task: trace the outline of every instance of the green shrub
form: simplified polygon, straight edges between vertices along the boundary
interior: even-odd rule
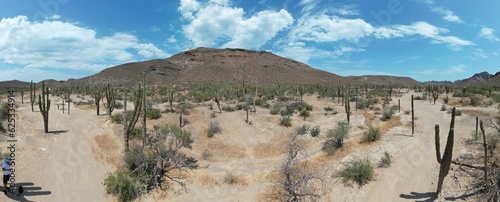
[[[231,185],[232,184],[236,184],[237,182],[237,178],[233,173],[229,172],[227,172],[224,176],[224,183]]]
[[[106,187],[106,192],[117,196],[119,201],[122,202],[126,202],[134,200],[138,195],[136,191],[136,187],[135,186],[136,182],[134,178],[130,176],[127,172],[123,171],[115,171],[117,172],[108,174],[104,180]]]
[[[346,186],[352,186],[354,182],[360,187],[366,184],[370,181],[374,180],[375,176],[374,168],[371,162],[368,158],[355,158],[343,164],[344,167],[337,173],[336,172],[335,177],[341,178],[342,183]]]
[[[385,151],[383,156],[381,158],[380,163],[380,167],[389,167],[392,162],[392,157],[388,151]]]
[[[442,111],[446,111],[446,109],[447,109],[445,104],[442,105],[440,110]]]
[[[208,130],[207,132],[207,136],[211,138],[212,137],[213,137],[215,133],[220,133],[222,130],[219,124],[219,122],[215,121],[211,121],[209,124]]]
[[[368,142],[373,142],[381,138],[381,132],[380,127],[369,126],[367,130],[363,133],[363,141]]]
[[[222,107],[222,110],[226,112],[233,112],[235,109],[232,107],[228,105],[226,105]]]
[[[323,143],[322,150],[328,154],[329,155],[333,155],[336,151],[338,149],[342,147],[345,139],[349,137],[349,127],[348,123],[344,122],[338,122],[336,127],[335,129],[331,129],[327,131],[327,140]]]
[[[280,125],[287,127],[293,126],[292,125],[290,116],[282,116],[280,120]]]
[[[310,115],[309,111],[305,108],[303,108],[300,112],[300,116],[304,118],[305,121],[306,117],[309,117]]]
[[[481,99],[477,96],[470,96],[470,102],[472,106],[476,106],[481,105]]]
[[[123,120],[123,114],[121,113],[117,113],[111,116],[111,120],[113,123],[122,124]]]
[[[448,105],[449,99],[447,95],[444,99],[443,97],[443,101],[446,105],[447,103]]]
[[[393,109],[390,107],[386,107],[388,108],[385,108],[381,118],[382,121],[386,121],[390,119],[394,113]]]
[[[320,135],[320,126],[315,126],[310,129],[310,133],[312,137],[316,137]]]
[[[140,127],[137,127],[133,128],[129,135],[130,138],[133,139],[135,138],[138,139],[142,138],[142,129]]]
[[[158,109],[150,108],[146,110],[146,117],[150,119],[157,119],[161,117],[161,113],[160,109]]]
[[[275,115],[279,113],[280,113],[281,107],[279,103],[276,103],[271,107],[270,112],[271,115]]]

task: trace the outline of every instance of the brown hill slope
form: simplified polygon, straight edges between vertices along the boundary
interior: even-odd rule
[[[261,84],[295,83],[322,84],[329,83],[336,84],[344,82],[343,77],[327,72],[312,68],[307,65],[294,60],[287,59],[265,51],[256,51],[240,49],[220,49],[198,48],[196,49],[183,52],[166,59],[159,59],[141,62],[129,63],[108,68],[95,75],[71,81],[65,82],[69,84],[92,85],[102,85],[108,83],[115,85],[130,85],[141,80],[141,73],[147,72],[147,82],[161,85],[178,84],[185,85],[191,83],[201,83],[199,82],[211,83],[220,81],[235,82],[239,82],[244,81]]]

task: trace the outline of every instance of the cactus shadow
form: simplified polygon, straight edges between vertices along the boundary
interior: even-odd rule
[[[410,194],[400,194],[400,198],[408,199],[409,200],[413,199],[417,202],[432,202],[436,200],[437,198],[437,194],[434,192],[428,192],[422,193],[414,192],[410,192]]]
[[[27,202],[31,202],[31,200],[28,200],[26,197],[34,196],[49,195],[53,193],[50,191],[44,191],[42,187],[35,186],[34,183],[30,182],[24,182],[20,183],[17,183],[16,186],[18,187],[23,185],[24,191],[22,194],[18,194],[18,192],[17,191],[9,192],[5,195],[13,201]]]
[[[49,133],[52,133],[56,135],[59,135],[63,133],[66,133],[70,130],[56,130],[54,131],[49,131]]]

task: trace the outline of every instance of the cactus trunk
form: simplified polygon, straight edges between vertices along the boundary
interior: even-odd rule
[[[39,105],[40,113],[42,114],[44,125],[44,132],[47,133],[49,132],[48,129],[49,113],[51,101],[49,98],[48,86],[46,89],[43,81],[42,83],[42,93],[43,94],[39,95]]]
[[[449,171],[451,165],[453,148],[454,142],[454,129],[456,110],[457,109],[453,108],[452,111],[450,127],[444,153],[441,159],[440,156],[438,149],[439,149],[439,130],[436,131],[436,151],[438,162],[439,164],[440,162],[440,168],[438,181],[437,190],[437,194],[440,194],[441,192],[444,179],[447,175]]]

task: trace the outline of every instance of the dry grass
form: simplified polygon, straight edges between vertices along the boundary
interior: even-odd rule
[[[118,168],[122,166],[122,157],[120,153],[123,150],[121,145],[117,142],[117,139],[108,134],[102,134],[94,137],[93,140],[92,150],[95,155],[101,160],[111,165],[116,168]]]
[[[461,110],[462,113],[470,116],[479,117],[484,117],[489,115],[489,113],[484,111],[478,110]]]
[[[400,126],[404,125],[403,124],[401,121],[401,117],[400,116],[397,116],[393,117],[387,121],[382,125],[381,130],[383,133],[387,132],[391,129]]]

